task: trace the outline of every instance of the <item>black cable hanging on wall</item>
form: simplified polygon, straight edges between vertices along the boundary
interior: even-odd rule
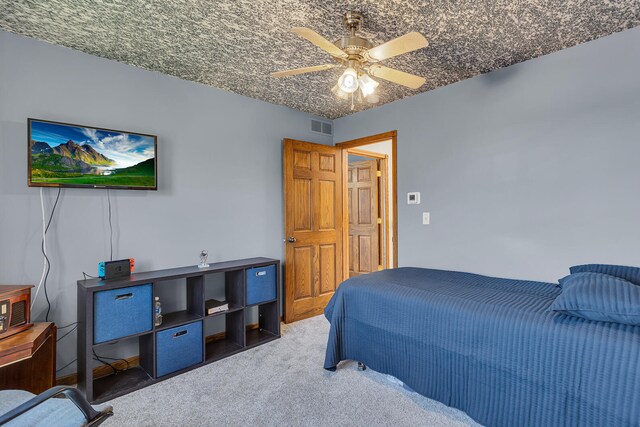
[[[46,235],[49,229],[57,207],[60,197],[61,193],[61,189],[59,186],[56,198],[42,237],[41,244],[41,251],[46,261],[46,265],[44,277],[42,285],[47,305],[47,309],[45,317],[45,321],[48,322],[49,316],[51,309],[51,303],[48,294],[47,283],[49,274],[51,269],[51,265],[50,260],[46,253],[45,244]]]

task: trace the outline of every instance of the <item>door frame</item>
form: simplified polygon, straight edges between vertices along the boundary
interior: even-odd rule
[[[393,230],[393,238],[390,246],[393,254],[393,268],[397,268],[398,264],[398,208],[397,177],[397,130],[382,133],[338,143],[334,145],[342,149],[343,195],[343,256],[343,272],[344,280],[348,279],[349,263],[348,238],[349,240],[348,231],[348,198],[344,196],[348,193],[347,183],[348,179],[348,150],[379,142],[390,140],[392,147],[391,172],[393,195],[391,196],[392,202],[393,220],[391,226]]]
[[[382,212],[382,232],[378,243],[379,251],[383,248],[384,260],[382,264],[383,268],[389,268],[389,255],[392,250],[390,243],[390,220],[389,205],[390,199],[388,181],[388,170],[389,166],[388,161],[388,155],[379,153],[372,152],[355,148],[346,148],[348,162],[348,155],[351,154],[368,157],[375,160],[381,168],[380,184],[382,189],[378,188],[379,197],[378,195],[379,212]],[[347,263],[349,260],[349,255],[347,255]],[[350,165],[351,164],[347,164],[347,171]],[[349,213],[347,207],[347,219]],[[352,250],[348,246],[347,251]],[[347,234],[351,231],[348,228]]]

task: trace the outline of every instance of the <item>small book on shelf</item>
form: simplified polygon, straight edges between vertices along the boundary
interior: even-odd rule
[[[221,301],[213,299],[210,299],[205,301],[205,307],[207,315],[209,315],[228,310],[229,306],[227,302],[225,301]]]

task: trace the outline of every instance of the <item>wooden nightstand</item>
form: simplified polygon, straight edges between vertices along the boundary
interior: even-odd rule
[[[55,382],[56,358],[56,327],[54,323],[35,323],[33,327],[27,330],[1,340],[0,341],[0,389],[17,389],[26,390],[34,394],[38,394],[54,386]]]

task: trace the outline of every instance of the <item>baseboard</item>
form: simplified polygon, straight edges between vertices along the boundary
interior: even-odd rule
[[[139,366],[139,357],[137,356],[115,361],[108,361],[116,370],[124,370],[131,367]],[[73,373],[68,375],[56,378],[56,385],[77,385],[77,373]],[[110,375],[113,371],[111,367],[107,365],[102,365],[94,368],[93,373],[94,379],[101,378]],[[205,337],[205,342],[208,343],[214,341],[225,339],[225,332],[221,332],[216,334]],[[256,323],[247,325],[245,329],[250,330],[257,329],[260,325]]]

